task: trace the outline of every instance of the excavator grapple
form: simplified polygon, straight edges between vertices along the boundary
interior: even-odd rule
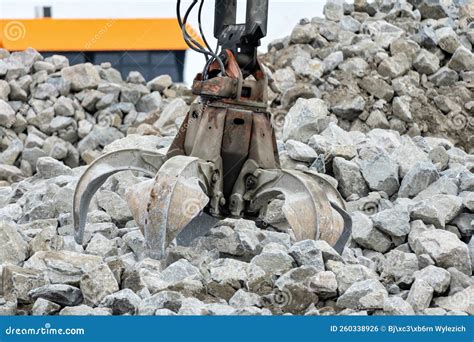
[[[129,189],[126,195],[133,217],[145,236],[147,257],[163,259],[167,246],[176,239],[178,244],[190,244],[193,239],[205,233],[218,220],[229,217],[254,220],[260,228],[291,229],[296,240],[315,239],[325,240],[339,252],[343,250],[351,231],[351,218],[345,211],[344,201],[338,192],[323,176],[308,170],[281,170],[275,135],[267,107],[267,78],[257,58],[257,48],[267,29],[268,0],[247,0],[247,20],[245,24],[236,24],[237,0],[216,0],[214,33],[221,51],[212,51],[202,35],[205,46],[190,36],[186,30],[187,17],[198,0],[194,0],[182,21],[180,13],[180,0],[177,5],[178,15],[184,38],[193,49],[207,56],[204,70],[194,80],[192,90],[199,97],[193,104],[166,155],[144,150],[121,150],[104,155],[92,163],[79,180],[74,197],[74,224],[77,243],[82,243],[88,207],[94,194],[107,179],[116,172],[131,170],[141,172],[153,178]],[[280,200],[284,220],[268,220],[268,206],[275,200]],[[201,0],[199,20],[203,3]]]

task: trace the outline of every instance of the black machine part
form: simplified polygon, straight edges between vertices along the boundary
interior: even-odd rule
[[[260,39],[266,36],[267,32],[268,14],[268,0],[247,0],[246,15],[246,22],[242,24],[237,24],[237,0],[216,0],[215,7],[215,16],[214,35],[222,49],[229,49],[234,53],[244,75],[252,74],[255,69],[257,61],[257,47],[260,46]]]

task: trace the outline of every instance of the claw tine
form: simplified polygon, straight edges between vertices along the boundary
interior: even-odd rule
[[[199,160],[193,157],[177,156],[167,161],[160,170],[155,179],[155,183],[151,192],[150,197],[147,220],[144,232],[146,244],[147,255],[152,258],[157,259],[162,259],[165,254],[165,250],[169,243],[205,208],[209,201],[209,198],[199,185]]]
[[[335,215],[339,215],[331,208],[331,203],[323,190],[316,181],[312,179],[312,176],[300,171],[292,170],[282,170],[281,176],[274,182],[268,184],[255,196],[254,205],[258,207],[275,197],[276,194],[283,194],[285,200],[282,210],[285,217],[292,229],[297,240],[316,239],[325,239],[329,244],[334,245],[341,233],[342,227],[339,227],[339,221]]]
[[[125,196],[128,204],[136,223],[140,228],[143,234],[144,231],[145,223],[147,219],[147,209],[151,191],[153,187],[154,183],[153,179],[134,185],[126,190]]]
[[[96,191],[101,187],[110,176],[118,172],[129,170],[140,171],[150,176],[154,176],[164,161],[166,157],[163,155],[153,151],[147,151],[136,149],[129,149],[127,150],[119,150],[105,155],[97,159],[91,164],[80,178],[76,187],[73,202],[73,213],[75,237],[77,243],[82,244],[83,239],[88,208],[91,200]]]

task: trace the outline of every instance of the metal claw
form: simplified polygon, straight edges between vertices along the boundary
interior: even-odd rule
[[[121,150],[112,152],[101,157],[96,160],[91,164],[80,178],[76,187],[73,203],[73,213],[75,236],[76,243],[82,244],[83,239],[88,208],[91,200],[93,196],[109,177],[117,172],[130,170],[142,172],[153,177],[157,172],[167,157],[154,151],[147,151],[136,149],[130,149],[128,150]]]
[[[172,240],[176,238],[181,231],[204,209],[209,202],[209,197],[202,188],[203,184],[199,166],[201,162],[198,158],[183,156],[177,156],[170,159],[164,164],[156,175],[154,184],[149,199],[147,219],[145,223],[144,235],[146,243],[146,252],[148,256],[154,259],[163,259],[166,248]]]
[[[337,243],[344,229],[344,221],[338,211],[332,208],[331,202],[326,194],[325,189],[318,182],[313,179],[313,175],[301,171],[291,170],[281,170],[280,176],[275,180],[269,183],[264,184],[253,196],[251,204],[252,210],[258,210],[278,196],[283,195],[285,200],[282,210],[285,217],[288,223],[291,227],[297,240],[316,239],[314,240],[323,239],[333,246]],[[343,207],[344,204],[338,203]]]

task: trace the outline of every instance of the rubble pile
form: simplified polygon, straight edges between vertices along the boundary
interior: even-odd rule
[[[271,82],[271,96],[274,115],[278,118],[275,123],[284,121],[283,117],[298,98],[322,98],[328,105],[328,109],[339,126],[346,130],[367,132],[374,128],[391,129],[401,134],[445,137],[470,152],[474,151],[474,106],[472,90],[474,79],[474,57],[472,51],[474,40],[474,5],[465,0],[443,1],[439,0],[377,1],[369,2],[362,0],[349,5],[339,0],[329,0],[324,8],[325,18],[303,19],[286,38],[271,43],[263,61],[268,66]],[[300,135],[299,140],[306,141],[309,137]],[[326,125],[318,125],[315,129],[324,129]]]
[[[147,83],[138,72],[130,73],[125,81],[108,63],[100,66],[85,64],[70,67],[65,57],[44,58],[33,50],[14,53],[1,52],[0,67],[0,227],[0,314],[17,315],[390,315],[473,315],[474,309],[474,201],[473,108],[472,81],[474,74],[471,46],[474,26],[464,19],[463,0],[453,2],[436,0],[360,2],[350,5],[330,0],[324,10],[326,19],[303,20],[288,38],[271,44],[270,53],[263,57],[271,80],[271,109],[278,132],[278,147],[283,168],[308,169],[321,173],[340,190],[353,221],[351,239],[341,256],[324,241],[295,241],[291,230],[272,229],[271,220],[281,218],[280,205],[268,206],[268,229],[258,229],[253,221],[229,219],[220,222],[188,247],[171,244],[163,261],[145,258],[143,235],[137,226],[124,199],[127,188],[144,180],[142,176],[128,171],[112,176],[92,199],[83,245],[74,242],[72,220],[72,198],[78,179],[95,156],[121,148],[167,149],[193,98],[189,91],[163,75]]]
[[[35,174],[37,170],[37,159],[48,156],[61,161],[69,167],[76,167],[93,161],[106,145],[131,133],[147,135],[168,136],[174,135],[175,120],[188,112],[188,106],[193,100],[190,90],[182,86],[174,84],[169,76],[164,75],[147,82],[139,72],[131,72],[124,81],[121,74],[107,63],[96,66],[89,63],[70,66],[67,57],[57,55],[45,58],[33,49],[10,53],[4,50],[0,50],[0,152],[0,181],[12,182]],[[166,139],[160,146],[167,145]]]

